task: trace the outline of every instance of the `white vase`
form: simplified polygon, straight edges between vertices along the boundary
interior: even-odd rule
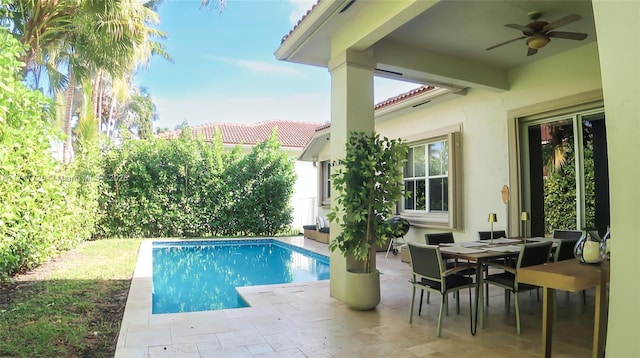
[[[350,308],[363,311],[375,309],[375,307],[380,303],[380,275],[378,269],[370,273],[356,273],[348,271],[346,272],[345,281],[346,286],[345,293],[345,304]]]

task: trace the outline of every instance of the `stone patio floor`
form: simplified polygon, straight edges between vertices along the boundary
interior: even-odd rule
[[[171,314],[151,314],[151,240],[142,243],[125,310],[117,345],[115,357],[350,357],[541,357],[541,328],[542,302],[538,301],[535,294],[521,293],[521,311],[522,335],[516,333],[514,308],[507,313],[504,307],[504,291],[492,286],[490,290],[490,304],[487,310],[485,328],[479,328],[475,336],[470,335],[470,311],[468,291],[461,291],[461,314],[455,314],[455,299],[450,295],[450,314],[443,318],[441,338],[435,337],[440,297],[432,297],[430,305],[424,302],[422,316],[417,315],[418,294],[416,294],[416,311],[411,325],[408,321],[412,286],[408,283],[412,268],[398,256],[381,252],[377,255],[377,265],[381,273],[381,303],[375,310],[366,312],[353,311],[329,295],[329,281],[295,284],[243,287],[238,290],[252,307],[213,311]],[[594,308],[594,292],[587,292],[587,306],[582,306],[578,294],[558,293],[558,312],[554,327],[553,357],[587,357],[591,355]],[[279,239],[328,256],[327,245],[300,236]]]

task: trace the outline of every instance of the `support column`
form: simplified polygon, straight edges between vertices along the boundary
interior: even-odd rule
[[[640,101],[640,88],[638,84],[640,77],[640,2],[636,1],[592,1],[596,27],[605,107],[608,154],[611,215],[611,256],[609,317],[607,330],[606,357],[640,357],[640,343],[637,335],[630,327],[631,322],[640,322],[640,311],[637,306],[640,299],[640,291],[637,286],[637,260],[640,249],[638,212],[640,212],[640,162],[636,156],[640,151]]]
[[[331,74],[331,159],[334,164],[344,157],[346,144],[349,132],[356,131],[373,132],[375,128],[374,117],[373,74],[375,63],[373,56],[369,53],[348,50],[333,58],[329,63],[329,70]],[[330,254],[330,296],[344,301],[345,291],[345,278],[347,266],[347,261],[341,252],[335,251]],[[330,235],[331,241],[341,232],[339,225],[331,222]],[[335,207],[337,191],[331,190],[336,194],[331,197],[331,208]]]

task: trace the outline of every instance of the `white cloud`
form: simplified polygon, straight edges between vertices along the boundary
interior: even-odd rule
[[[207,56],[207,58],[215,61],[220,62],[231,64],[246,69],[256,72],[269,73],[280,73],[292,75],[297,75],[301,72],[287,65],[283,64],[276,64],[268,62],[262,61],[246,60],[236,59],[219,56]]]
[[[172,129],[186,120],[192,126],[210,123],[254,123],[273,119],[322,123],[330,121],[330,94],[303,93],[286,96],[272,96],[233,98],[235,97],[213,97],[204,95],[197,97],[192,96],[186,99],[174,98],[158,98],[154,100],[160,117],[158,121],[154,123],[154,127],[165,127]]]
[[[316,2],[315,0],[288,0],[293,6],[292,10],[289,17],[289,20],[292,25],[296,25],[297,23],[312,7]]]
[[[244,60],[239,60],[238,65],[256,72],[279,73],[283,73],[292,75],[296,75],[300,72],[292,68],[286,66],[273,64],[265,62],[258,61]]]
[[[172,129],[186,120],[192,126],[210,123],[253,123],[275,119],[308,122],[324,123],[330,120],[331,113],[330,106],[330,91],[324,93],[303,93],[277,96],[269,94],[240,97],[222,97],[211,94],[205,94],[183,98],[176,97],[166,98],[153,98],[161,119],[154,123],[154,127],[165,127]],[[375,90],[374,97],[377,103],[419,87],[419,84],[397,81],[376,77],[374,81]]]

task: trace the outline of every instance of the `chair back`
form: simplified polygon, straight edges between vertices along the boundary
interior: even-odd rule
[[[553,232],[552,236],[553,238],[562,239],[579,239],[583,236],[583,232],[579,230],[562,230],[554,229]]]
[[[550,240],[546,242],[539,242],[528,244],[523,245],[519,255],[516,268],[531,266],[545,263],[549,262],[550,254],[553,242]]]
[[[443,263],[442,258],[438,246],[430,245],[425,245],[409,242],[408,244],[411,260],[412,270],[414,274],[436,281],[442,281]]]
[[[454,241],[453,232],[446,232],[442,233],[429,233],[425,234],[425,242],[429,245],[438,245],[442,243],[454,243]]]
[[[558,245],[556,248],[554,255],[554,261],[556,262],[574,258],[574,248],[576,244],[579,239],[563,239],[558,241]]]
[[[491,238],[491,231],[479,231],[478,234],[479,240],[490,240]],[[493,231],[493,237],[494,239],[499,238],[507,238],[506,233],[503,229],[499,231]]]

